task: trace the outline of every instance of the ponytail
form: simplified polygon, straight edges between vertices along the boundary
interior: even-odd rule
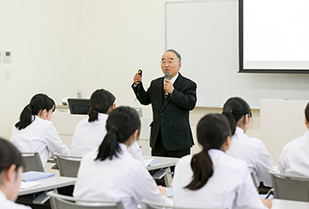
[[[99,151],[97,156],[95,160],[100,160],[102,161],[108,158],[111,160],[113,156],[118,157],[117,153],[120,152],[120,148],[118,142],[118,136],[117,129],[114,127],[112,127],[107,133],[103,140],[103,141],[99,147]]]
[[[15,124],[15,127],[19,129],[17,130],[20,130],[26,127],[32,123],[32,109],[31,104],[27,104],[29,105],[25,106],[20,116],[20,121]]]
[[[208,180],[213,174],[213,164],[207,149],[203,149],[200,153],[196,154],[192,157],[191,163],[191,167],[193,171],[193,178],[192,180],[185,188],[192,190],[197,190],[201,188],[206,184]]]
[[[98,111],[92,108],[91,107],[88,113],[88,117],[89,116],[88,122],[92,122],[96,120],[98,120]]]
[[[88,122],[92,122],[98,120],[98,113],[107,113],[110,107],[111,107],[115,100],[115,98],[110,92],[103,89],[99,89],[92,93],[92,94],[90,98],[90,109],[88,113],[88,117],[89,116]]]
[[[125,143],[132,135],[136,130],[140,131],[140,120],[138,115],[136,111],[129,107],[119,107],[114,110],[110,113],[108,118],[106,122],[106,127],[107,133],[99,147],[98,154],[95,160],[100,160],[102,161],[108,158],[108,159],[112,160],[113,156],[118,157],[118,153],[120,153],[121,149],[118,143]]]
[[[201,188],[206,184],[209,179],[213,174],[213,163],[208,152],[211,149],[216,149],[220,150],[222,146],[225,142],[228,136],[231,136],[231,130],[227,118],[222,115],[218,114],[208,114],[202,118],[199,122],[197,126],[197,138],[199,143],[203,148],[201,152],[193,156],[191,162],[191,167],[193,172],[193,176],[192,180],[185,188],[192,190],[197,190]]]
[[[55,102],[45,94],[35,94],[37,95],[33,96],[30,102],[23,110],[20,116],[20,121],[15,124],[15,127],[19,130],[23,129],[30,125],[33,121],[32,115],[38,115],[40,111],[44,110],[45,109],[48,111],[52,109],[55,110]]]

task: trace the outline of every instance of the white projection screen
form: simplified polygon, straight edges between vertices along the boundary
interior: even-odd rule
[[[287,73],[309,73],[309,0],[239,0],[239,42],[240,46],[239,50],[240,54],[240,72]]]

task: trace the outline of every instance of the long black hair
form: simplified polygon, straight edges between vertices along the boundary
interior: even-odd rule
[[[309,103],[308,103],[305,109],[305,116],[307,121],[309,122]]]
[[[100,160],[102,161],[108,158],[112,160],[113,156],[118,157],[117,153],[121,151],[118,143],[123,143],[127,141],[130,137],[136,130],[140,131],[140,120],[137,112],[132,108],[123,106],[115,109],[110,113],[108,118],[106,122],[106,127],[107,133],[103,141],[99,147],[98,154],[95,160]]]
[[[112,105],[114,103],[115,99],[114,95],[110,93],[110,92],[103,89],[99,89],[92,93],[92,94],[90,98],[90,109],[88,113],[89,117],[88,121],[91,122],[98,120],[98,113],[106,113]]]
[[[32,123],[32,115],[36,115],[40,113],[39,112],[45,109],[48,111],[52,109],[54,111],[56,107],[54,101],[46,95],[44,94],[37,94],[33,96],[30,102],[27,106],[25,106],[20,116],[20,121],[15,124],[15,127],[19,129],[20,130],[25,128]]]
[[[201,188],[206,184],[209,179],[213,174],[213,164],[208,152],[211,149],[221,149],[222,145],[226,142],[228,136],[231,136],[231,129],[227,119],[224,115],[218,114],[208,114],[202,118],[199,122],[197,126],[197,138],[199,143],[203,148],[201,152],[193,156],[191,162],[191,167],[193,172],[193,176],[192,180],[185,188],[192,190],[197,190]]]
[[[25,168],[25,164],[21,155],[21,154],[16,147],[7,140],[0,138],[0,174],[4,171],[8,170],[11,166],[11,165],[15,164],[16,166],[15,170],[17,171],[19,167],[21,167]]]
[[[242,117],[248,114],[249,117],[253,117],[252,116],[251,110],[249,105],[246,101],[239,97],[230,97],[225,103],[223,107],[223,113],[229,120],[230,124],[234,124],[233,123],[237,124]],[[233,134],[235,131],[234,129]]]

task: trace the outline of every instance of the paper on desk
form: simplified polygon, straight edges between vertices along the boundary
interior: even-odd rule
[[[160,159],[151,159],[153,158],[144,160],[145,167],[146,166],[152,166],[156,165],[160,163]]]
[[[24,182],[22,181],[20,185],[20,188],[21,190],[34,187],[38,185],[40,185],[40,183],[35,181],[28,182]]]
[[[35,171],[27,171],[29,172],[24,172],[22,175],[22,180],[26,182],[30,181],[34,181],[37,180],[51,177],[55,176],[55,173],[51,173]]]

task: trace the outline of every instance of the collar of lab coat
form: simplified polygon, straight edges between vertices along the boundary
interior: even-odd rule
[[[239,128],[240,127],[236,127],[236,129],[234,135],[244,135],[245,134],[243,129]]]
[[[106,120],[108,117],[108,115],[104,113],[98,113],[98,120],[100,121],[104,119]]]

